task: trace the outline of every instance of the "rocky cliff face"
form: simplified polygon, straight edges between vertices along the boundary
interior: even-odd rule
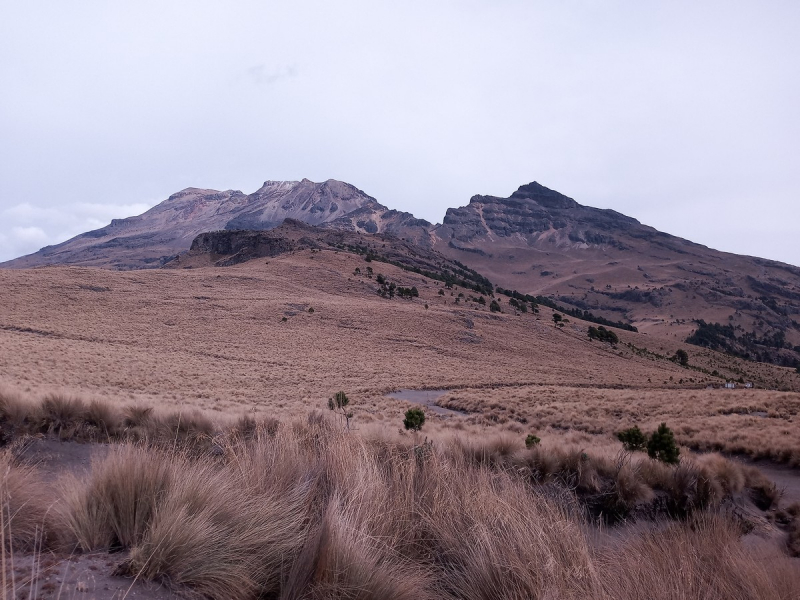
[[[508,198],[474,195],[466,207],[448,209],[442,224],[436,231],[438,238],[453,243],[456,247],[501,238],[521,237],[531,246],[543,241],[561,246],[610,246],[622,249],[626,247],[620,238],[626,236],[644,239],[656,238],[659,232],[617,212],[582,206],[572,199],[534,182],[521,187]]]
[[[324,249],[357,253],[370,258],[370,262],[361,267],[366,271],[370,263],[378,273],[381,262],[389,262],[415,272],[432,274],[443,280],[465,281],[472,286],[484,284],[483,279],[437,252],[422,248],[411,241],[386,233],[365,233],[349,229],[324,226],[313,226],[298,220],[288,219],[277,227],[266,231],[244,230],[224,230],[202,233],[195,238],[189,251],[181,254],[165,264],[165,268],[189,268],[207,266],[229,266],[257,258],[272,257],[308,249],[320,250]]]

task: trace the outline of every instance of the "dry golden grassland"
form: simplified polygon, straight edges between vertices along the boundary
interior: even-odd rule
[[[431,432],[454,430],[477,434],[499,425],[516,433],[533,428],[548,435],[570,429],[601,434],[604,440],[620,426],[651,426],[664,419],[676,427],[679,440],[698,448],[721,448],[785,458],[798,450],[795,421],[800,395],[762,390],[702,390],[709,382],[719,386],[725,379],[708,375],[713,369],[730,378],[744,377],[762,386],[800,390],[800,377],[788,369],[744,362],[712,352],[645,335],[620,331],[621,343],[615,347],[587,339],[586,323],[572,319],[562,330],[553,326],[551,310],[517,315],[501,297],[502,315],[467,301],[471,292],[457,289],[438,294],[441,284],[376,261],[369,263],[351,253],[305,251],[268,260],[256,260],[235,267],[117,272],[84,268],[49,268],[0,272],[0,382],[7,389],[39,398],[52,391],[81,398],[209,410],[225,415],[298,415],[324,406],[327,397],[337,390],[348,391],[359,427],[369,424],[398,427],[406,403],[383,397],[393,389],[452,389],[455,405],[474,414],[448,418],[429,415]],[[418,287],[421,296],[413,300],[379,298],[375,280],[353,272],[368,266],[401,285]],[[683,368],[666,358],[682,346],[689,351],[691,365],[707,372]],[[767,419],[737,412],[767,412]]]
[[[773,392],[758,390],[681,390],[648,389],[630,390],[588,388],[573,388],[562,386],[521,386],[489,389],[459,389],[446,394],[438,402],[443,407],[468,412],[468,425],[520,433],[529,431],[551,436],[572,430],[602,437],[609,437],[622,430],[635,425],[648,432],[655,430],[660,423],[667,422],[673,430],[679,443],[695,450],[750,454],[753,458],[766,458],[800,467],[800,399],[797,393]]]
[[[620,598],[795,599],[800,597],[800,567],[788,554],[800,552],[800,507],[781,498],[780,489],[756,469],[716,454],[698,456],[683,450],[678,467],[622,452],[614,433],[635,423],[647,432],[666,420],[680,443],[702,451],[718,449],[798,463],[799,377],[788,369],[754,364],[650,336],[621,332],[618,346],[589,341],[581,320],[556,328],[550,310],[517,315],[502,298],[503,314],[492,313],[438,283],[350,253],[305,252],[223,268],[118,272],[74,267],[0,272],[0,446],[0,503],[3,556],[35,557],[48,552],[55,563],[72,552],[119,556],[118,573],[168,584],[188,597],[229,599],[272,598]],[[386,398],[388,391],[404,389],[449,389],[439,403],[466,414],[429,414],[422,435],[398,431],[408,402]],[[30,464],[26,451],[55,441],[96,452],[88,468],[57,458]],[[353,272],[369,266],[398,284],[419,288],[419,299],[380,299],[375,280]],[[350,396],[354,430],[349,432],[325,408],[327,398],[341,389]],[[723,382],[710,371],[789,391],[704,389]],[[668,360],[682,346],[690,353],[691,370]],[[24,593],[39,584],[34,574],[12,590]],[[541,436],[541,445],[524,447],[528,432]]]
[[[290,422],[242,420],[222,431],[201,415],[186,415],[181,422],[159,412],[52,397],[39,404],[3,395],[0,408],[22,437],[0,452],[0,526],[5,560],[35,550],[51,565],[74,553],[97,553],[115,558],[117,574],[160,582],[190,598],[226,599],[289,598],[426,599],[547,598],[602,599],[677,598],[790,600],[800,595],[800,569],[781,547],[760,542],[772,526],[741,500],[754,491],[768,506],[777,501],[774,489],[757,471],[713,454],[672,467],[643,457],[621,457],[614,462],[585,452],[539,446],[527,449],[502,437],[425,442],[420,436],[377,431],[347,432],[339,421],[318,413]],[[67,438],[121,440],[95,456],[87,472],[64,463],[56,477],[23,461],[28,426]],[[40,587],[35,575],[24,580],[15,569],[4,569],[10,589],[23,593]],[[639,513],[642,527],[605,529],[595,522]]]

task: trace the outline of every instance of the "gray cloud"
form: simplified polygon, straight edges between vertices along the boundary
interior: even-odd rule
[[[272,69],[268,69],[264,63],[248,68],[246,73],[256,85],[268,85],[284,79],[297,76],[297,70],[295,66],[289,66],[281,68]]]
[[[0,258],[9,258],[45,239],[50,243],[88,223],[123,215],[99,207],[149,204],[187,186],[255,190],[265,179],[343,179],[356,185],[386,204],[439,222],[448,206],[463,205],[475,193],[504,195],[534,179],[590,205],[612,208],[661,229],[725,250],[755,254],[800,264],[800,250],[790,226],[800,221],[800,113],[800,3],[777,0],[766,4],[731,1],[648,3],[629,1],[558,3],[507,0],[377,3],[368,0],[241,2],[233,7],[210,1],[157,3],[147,0],[129,6],[81,0],[75,2],[15,3],[0,22],[0,185],[0,212],[24,205],[59,215],[49,221],[2,216]],[[75,207],[93,205],[91,216]]]
[[[4,224],[0,232],[0,258],[11,258],[31,253],[45,246],[62,242],[81,233],[102,227],[115,218],[122,218],[143,212],[156,203],[140,203],[121,205],[106,203],[79,203],[46,207],[23,203],[11,205],[0,209],[0,222]]]

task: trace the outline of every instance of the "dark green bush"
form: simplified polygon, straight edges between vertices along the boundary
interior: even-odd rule
[[[540,439],[539,437],[533,434],[528,434],[525,440],[525,444],[527,448],[530,448],[539,444],[541,440]]]
[[[490,311],[493,312],[501,312],[501,310],[500,306],[496,300],[492,300],[491,304],[490,305]]]
[[[626,450],[633,452],[634,451],[646,451],[648,440],[641,430],[636,426],[633,427],[626,429],[618,433],[617,437],[622,443]]]
[[[593,326],[588,327],[588,334],[590,338],[613,344],[618,343],[619,339],[615,332],[606,329],[602,326],[596,328]]]
[[[651,435],[647,445],[648,454],[651,458],[659,460],[668,464],[677,464],[679,461],[679,449],[675,441],[673,432],[667,427],[665,423],[662,423],[655,432]]]
[[[419,408],[411,408],[406,411],[403,423],[406,430],[419,431],[423,426],[425,422],[425,414],[423,410]]]
[[[676,350],[673,360],[683,366],[688,366],[689,362],[689,356],[687,352],[682,349]]]

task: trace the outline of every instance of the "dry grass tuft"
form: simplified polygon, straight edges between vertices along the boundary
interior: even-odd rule
[[[199,597],[231,600],[269,598],[449,599],[516,598],[792,598],[800,594],[800,575],[786,557],[749,554],[738,540],[742,531],[719,510],[725,499],[766,483],[756,472],[715,455],[684,461],[677,467],[657,463],[644,456],[590,454],[576,447],[523,446],[521,439],[504,436],[476,442],[455,438],[440,442],[421,441],[418,436],[350,433],[325,413],[311,413],[306,420],[283,424],[249,419],[232,423],[228,434],[217,434],[209,448],[207,420],[136,409],[132,413],[95,411],[95,423],[122,424],[126,417],[151,438],[114,447],[83,476],[63,475],[55,488],[56,508],[42,501],[47,490],[32,469],[20,470],[9,461],[3,497],[31,508],[6,508],[8,514],[25,516],[4,529],[18,547],[28,548],[39,539],[64,541],[80,551],[127,550],[129,555],[119,572],[142,579],[162,581]],[[612,523],[628,514],[648,518],[682,517],[686,522],[667,524],[655,519],[644,534],[634,530],[596,545],[595,517]],[[73,424],[69,403],[59,405],[65,423]],[[796,524],[791,527],[789,549],[797,544]],[[176,434],[195,443],[176,443]]]
[[[49,495],[42,479],[32,466],[17,465],[10,451],[6,450],[0,453],[0,526],[2,545],[6,551],[28,551],[52,547],[57,543],[56,535],[57,527],[54,521],[54,514],[52,510],[53,500]]]
[[[739,542],[740,533],[735,525],[718,516],[705,515],[688,525],[674,524],[655,531],[634,537],[598,553],[596,564],[603,576],[599,578],[603,597],[621,600],[691,598],[702,598],[708,600],[788,600],[798,593],[798,575],[796,564],[786,557],[770,551],[751,553]]]
[[[91,475],[84,479],[73,475],[65,476],[61,485],[64,502],[62,517],[66,528],[79,547],[85,552],[115,548],[128,548],[140,542],[149,526],[154,513],[170,483],[175,471],[174,463],[179,457],[166,455],[154,450],[148,450],[131,446],[125,446],[112,450],[107,457],[93,464]]]

